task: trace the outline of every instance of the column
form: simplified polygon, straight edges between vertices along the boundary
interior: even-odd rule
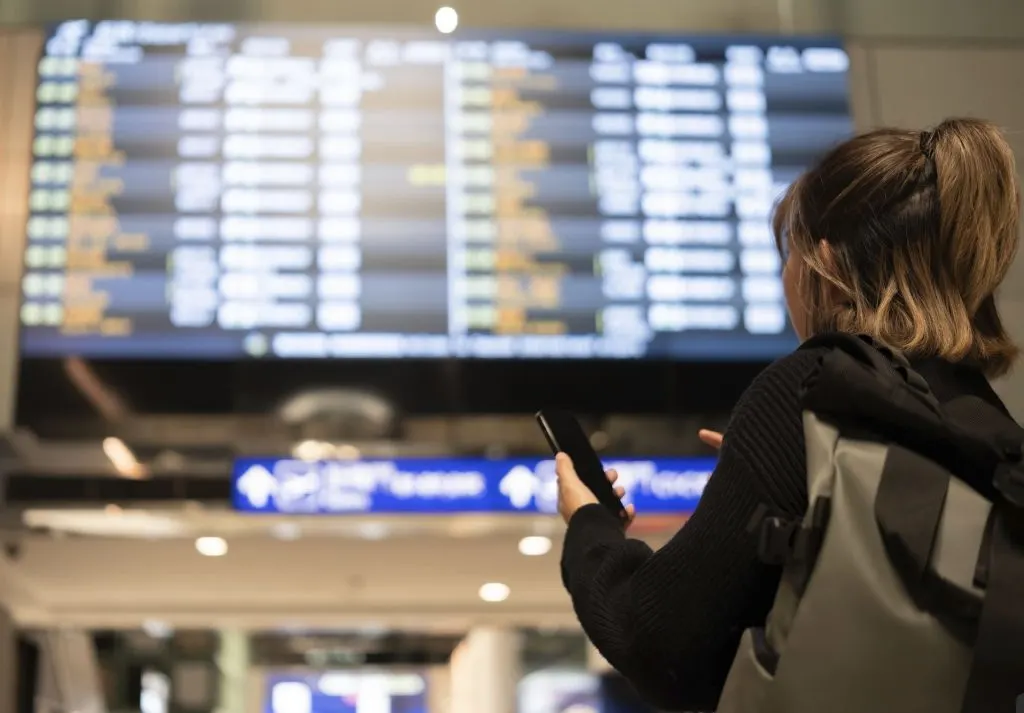
[[[220,637],[220,646],[216,660],[221,679],[220,686],[220,701],[215,713],[247,713],[247,690],[249,686],[248,678],[250,659],[249,635],[243,630],[223,630]]]
[[[46,668],[52,687],[46,691],[51,710],[72,711],[79,713],[102,713],[108,710],[101,681],[101,671],[96,647],[90,634],[84,630],[73,628],[57,628],[48,630],[40,635],[41,657],[45,663],[40,669]]]
[[[0,713],[16,713],[18,684],[17,677],[17,640],[15,624],[7,609],[0,605]]]
[[[451,661],[451,703],[448,713],[515,713],[517,706],[516,693],[521,674],[521,635],[517,631],[498,628],[481,627],[472,630],[453,653]]]
[[[431,669],[427,674],[427,693],[428,701],[426,710],[432,713],[450,713],[451,707],[451,695],[452,681],[451,668],[439,666]]]

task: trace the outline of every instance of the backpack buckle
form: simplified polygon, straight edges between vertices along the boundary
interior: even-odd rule
[[[800,522],[772,516],[764,518],[761,524],[758,551],[759,559],[766,564],[773,565],[783,565],[787,563],[792,555],[797,534],[802,526]]]

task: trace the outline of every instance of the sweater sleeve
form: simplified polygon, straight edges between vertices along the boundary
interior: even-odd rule
[[[714,709],[744,628],[763,624],[778,585],[780,570],[762,565],[757,556],[757,541],[745,528],[759,505],[764,504],[798,517],[806,508],[805,456],[798,388],[820,355],[812,351],[793,353],[765,370],[744,394],[733,413],[716,468],[691,519],[666,545],[656,552],[639,540],[626,538],[615,518],[598,505],[581,508],[570,521],[561,560],[563,580],[584,630],[603,656],[652,704],[666,710]]]

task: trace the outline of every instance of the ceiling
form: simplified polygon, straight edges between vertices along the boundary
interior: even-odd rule
[[[387,628],[459,633],[476,624],[576,628],[575,618],[559,577],[560,521],[543,517],[264,518],[243,516],[196,506],[173,510],[117,509],[27,511],[23,518],[34,530],[0,558],[0,600],[6,599],[18,621],[27,626],[77,626],[91,628],[137,628],[155,620],[176,628],[321,629]],[[638,521],[637,534],[657,545],[681,524],[679,520]],[[555,542],[551,553],[527,558],[518,551],[518,540],[528,534],[550,535]],[[216,535],[226,539],[230,548],[224,557],[205,557],[196,552],[195,537]],[[512,589],[507,601],[491,605],[480,600],[479,589],[487,582],[502,582]]]

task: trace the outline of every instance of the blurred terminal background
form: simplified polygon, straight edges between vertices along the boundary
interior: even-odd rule
[[[761,367],[795,345],[786,321],[767,217],[777,193],[830,144],[873,125],[923,127],[955,114],[998,121],[1024,158],[1024,3],[1019,0],[526,0],[435,5],[425,0],[0,0],[0,713],[580,713],[648,711],[587,645],[559,580],[560,522],[552,509],[551,469],[531,414],[544,405],[577,411],[603,457],[620,465],[641,514],[634,533],[657,546],[685,521],[714,462],[696,440],[697,427],[724,428],[731,405]],[[1008,326],[1024,341],[1024,268],[1017,267],[1000,297]],[[1024,417],[1024,373],[997,384],[1018,418]]]

